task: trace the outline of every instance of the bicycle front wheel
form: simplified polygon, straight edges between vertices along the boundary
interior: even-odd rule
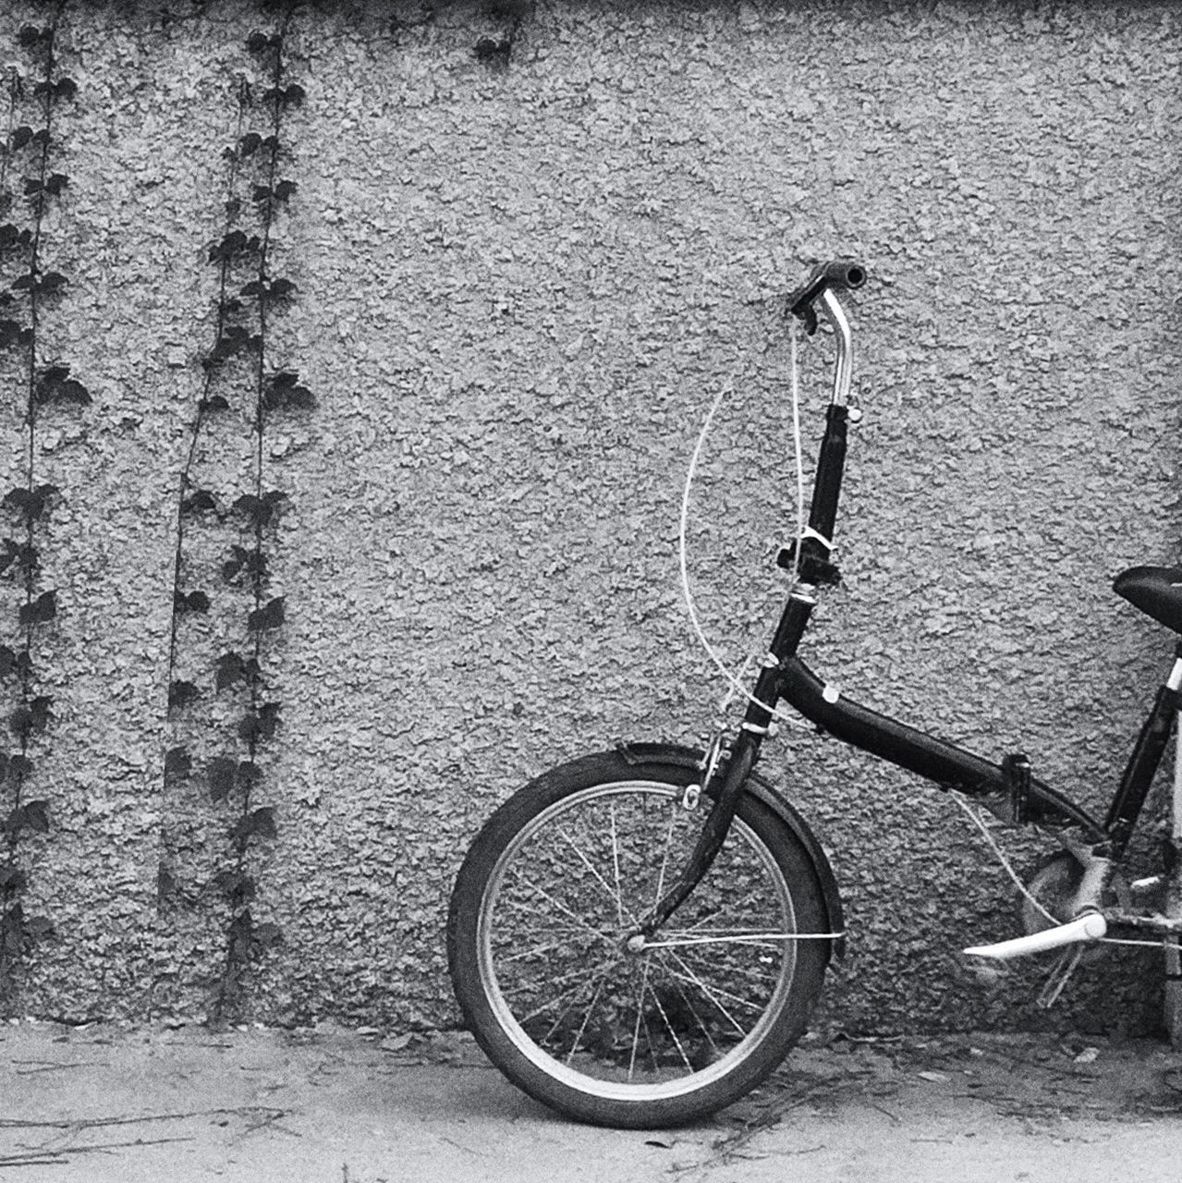
[[[726,843],[707,877],[664,927],[647,942],[628,941],[642,918],[682,869],[701,829],[702,813],[682,805],[695,769],[661,761],[635,767],[613,752],[565,764],[525,787],[495,813],[473,845],[456,881],[449,920],[449,960],[458,1002],[481,1047],[508,1078],[538,1100],[576,1119],[617,1127],[658,1128],[698,1119],[734,1101],[766,1078],[803,1033],[830,954],[824,902],[812,861],[788,826],[767,806],[745,793]]]

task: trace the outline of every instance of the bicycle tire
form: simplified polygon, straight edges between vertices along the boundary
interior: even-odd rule
[[[792,934],[824,934],[827,910],[812,859],[784,821],[751,794],[744,794],[726,844],[705,880],[644,950],[628,952],[625,937],[679,869],[700,828],[702,813],[685,809],[684,790],[697,776],[693,767],[657,760],[637,766],[612,751],[585,757],[551,770],[520,790],[493,814],[470,848],[453,889],[448,926],[449,968],[465,1022],[488,1057],[509,1080],[537,1100],[575,1120],[620,1128],[665,1128],[697,1120],[733,1103],[767,1078],[800,1037],[820,991],[832,944],[825,939],[792,939]]]

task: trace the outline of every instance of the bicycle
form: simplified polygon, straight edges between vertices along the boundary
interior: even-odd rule
[[[526,1093],[575,1120],[625,1128],[661,1128],[698,1120],[735,1101],[766,1079],[804,1033],[830,961],[843,955],[846,938],[840,893],[827,855],[800,812],[753,768],[783,701],[823,732],[975,801],[1007,823],[1053,831],[1062,849],[1045,859],[1023,891],[1023,936],[964,951],[984,967],[1049,950],[1061,951],[1039,1002],[1053,1003],[1087,947],[1102,941],[1161,944],[1167,954],[1167,1010],[1182,1015],[1179,997],[1180,875],[1174,874],[1179,833],[1167,847],[1161,873],[1129,883],[1121,865],[1182,702],[1182,639],[1103,821],[1035,777],[1025,755],[1013,752],[995,763],[861,705],[815,675],[797,654],[821,588],[840,582],[833,542],[850,426],[861,414],[850,403],[853,340],[841,297],[866,282],[865,268],[842,259],[818,267],[787,303],[811,337],[823,317],[837,342],[833,384],[805,526],[801,499],[795,540],[777,558],[792,577],[786,603],[735,734],[718,733],[706,752],[665,743],[637,743],[575,759],[540,775],[498,808],[475,839],[455,881],[448,921],[448,966],[466,1023],[493,1064]],[[1136,567],[1116,577],[1116,592],[1177,634],[1182,634],[1182,568]]]

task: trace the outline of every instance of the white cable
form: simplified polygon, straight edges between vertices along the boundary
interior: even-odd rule
[[[1052,915],[1028,889],[1016,872],[989,830],[981,819],[960,796],[954,792],[951,797],[980,831],[1000,864],[1017,887],[1022,896],[1046,919],[1054,925],[1060,925],[1060,921]]]
[[[689,463],[682,495],[679,526],[679,565],[682,593],[694,633],[706,654],[734,692],[746,700],[768,711],[776,718],[798,728],[810,730],[809,725],[802,720],[758,700],[728,668],[706,637],[698,615],[689,580],[687,536],[691,492],[699,461],[714,419],[730,387],[724,386],[716,396],[705,418]],[[799,417],[799,383],[796,352],[795,327],[792,334],[792,351],[791,355],[793,422],[797,476],[797,538],[796,553],[798,562],[803,528],[803,513],[804,490]]]

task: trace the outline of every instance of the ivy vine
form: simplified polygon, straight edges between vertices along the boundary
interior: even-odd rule
[[[69,282],[64,274],[49,267],[45,229],[48,207],[68,189],[69,177],[55,170],[58,144],[55,116],[62,104],[75,100],[78,85],[60,70],[57,51],[59,26],[65,3],[53,3],[47,23],[23,25],[17,35],[19,63],[9,69],[7,80],[7,118],[0,156],[0,350],[21,396],[24,423],[23,480],[0,497],[0,518],[10,532],[0,540],[0,575],[18,590],[13,643],[0,643],[0,684],[11,697],[7,719],[11,740],[0,756],[0,998],[7,1006],[15,997],[20,967],[33,943],[53,933],[48,917],[27,914],[23,900],[29,883],[21,855],[24,843],[51,831],[51,802],[36,794],[34,752],[53,720],[53,698],[38,691],[34,657],[39,632],[55,620],[58,610],[57,590],[43,587],[41,552],[44,524],[61,498],[57,487],[39,480],[37,468],[37,430],[42,416],[57,407],[84,407],[92,401],[89,393],[64,362],[44,360],[41,327]]]
[[[267,487],[265,432],[272,417],[311,410],[316,401],[295,370],[273,365],[270,326],[299,292],[293,279],[274,272],[272,247],[283,213],[298,190],[296,182],[283,175],[285,122],[290,111],[305,101],[304,88],[289,78],[285,53],[291,17],[289,8],[273,31],[252,31],[245,45],[255,64],[255,76],[239,83],[237,137],[224,151],[228,172],[224,233],[208,250],[209,262],[219,270],[214,342],[202,359],[203,379],[178,498],[168,705],[175,732],[194,733],[194,709],[210,691],[202,675],[182,674],[185,619],[209,613],[218,595],[244,596],[240,646],[218,655],[212,673],[212,694],[232,697],[240,713],[233,736],[224,737],[225,749],[199,767],[188,743],[176,743],[165,753],[165,784],[196,785],[228,821],[223,864],[191,900],[212,889],[226,907],[225,955],[212,1000],[212,1018],[226,1019],[241,1010],[243,979],[260,954],[283,941],[278,925],[256,919],[254,905],[259,890],[251,852],[278,836],[277,805],[265,802],[262,755],[280,727],[281,706],[267,680],[270,640],[285,623],[286,597],[273,593],[269,543],[288,498],[283,491]],[[198,443],[213,416],[245,413],[253,439],[252,487],[229,497],[201,486],[195,476]],[[188,532],[202,522],[234,532],[220,565],[220,590],[189,586],[197,570],[187,554]],[[160,867],[161,904],[184,893],[167,858]]]

